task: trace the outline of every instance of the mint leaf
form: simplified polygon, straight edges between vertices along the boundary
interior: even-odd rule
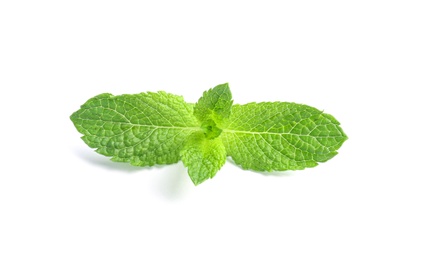
[[[203,95],[194,106],[194,114],[201,123],[201,127],[205,134],[206,138],[211,139],[218,137],[221,134],[222,130],[219,125],[222,121],[230,116],[231,108],[233,102],[231,92],[227,83],[216,86],[216,87],[204,92]]]
[[[221,123],[223,119],[229,118],[232,104],[231,93],[228,84],[221,84],[205,92],[195,105],[193,113],[200,122],[202,131],[196,132],[191,135],[181,153],[183,163],[188,169],[189,176],[195,185],[197,185],[208,179],[214,177],[218,170],[222,167],[226,160],[226,153],[221,138],[217,137],[223,132],[216,124]]]
[[[190,136],[184,148],[181,152],[182,160],[184,164],[188,169],[188,174],[195,185],[198,185],[208,179],[213,178],[219,169],[224,165],[227,156],[221,138],[208,139],[202,132],[196,132]]]
[[[153,93],[148,92],[139,94],[114,96],[110,94],[101,94],[89,100],[77,111],[71,115],[71,119],[78,131],[84,135],[82,138],[89,147],[97,148],[97,152],[106,156],[111,156],[113,161],[126,162],[139,166],[151,166],[157,164],[169,164],[178,162],[180,158],[180,152],[184,145],[188,136],[194,132],[200,130],[198,121],[193,115],[193,107],[184,101],[182,97],[163,92]]]
[[[114,96],[107,93],[91,98],[74,113],[70,117],[86,144],[105,156],[110,156],[113,161],[130,163],[137,166],[147,166],[176,163],[181,159],[188,170],[189,175],[195,186],[213,177],[224,164],[227,156],[231,156],[235,163],[246,169],[265,171],[297,170],[315,166],[332,158],[347,138],[338,121],[332,116],[310,106],[284,102],[251,103],[244,105],[233,105],[232,97],[228,84],[221,84],[205,92],[195,105],[186,103],[182,97],[163,92]]]
[[[320,162],[325,162],[337,154],[337,150],[347,138],[340,126],[338,121],[333,117],[309,106],[292,103],[273,102],[275,103],[251,103],[244,105],[233,105],[231,117],[223,125],[224,130],[221,136],[228,155],[232,157],[235,163],[246,169],[251,169],[259,171],[272,171],[295,170],[316,166]]]
[[[209,122],[213,121],[218,125],[222,120],[228,118],[230,115],[231,107],[233,102],[232,99],[232,95],[228,83],[226,83],[217,86],[209,90],[204,92],[202,97],[199,99],[194,108],[194,115],[202,122]]]

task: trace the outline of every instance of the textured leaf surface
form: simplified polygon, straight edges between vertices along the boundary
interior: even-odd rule
[[[210,119],[218,125],[224,118],[228,118],[230,115],[231,107],[233,102],[231,92],[227,83],[216,86],[216,87],[204,92],[202,97],[198,101],[195,106],[194,111],[194,115],[202,122],[206,122]]]
[[[185,102],[182,97],[163,92],[153,93],[148,92],[139,94],[114,96],[108,93],[99,95],[89,100],[77,111],[71,115],[71,119],[79,132],[85,135],[81,138],[92,148],[97,148],[97,152],[106,156],[111,156],[113,161],[129,162],[134,165],[145,166],[151,166],[155,164],[169,164],[178,162],[180,158],[180,152],[186,142],[187,137],[192,133],[199,130],[199,123],[193,115],[193,107]]]
[[[314,167],[320,162],[325,162],[337,154],[337,150],[347,138],[340,126],[339,122],[334,117],[309,106],[284,102],[275,102],[273,103],[252,103],[244,105],[234,105],[231,112],[231,116],[223,125],[224,130],[221,136],[228,155],[232,157],[235,163],[246,169],[251,169],[260,171],[289,170],[303,169],[307,167]]]
[[[99,95],[89,100],[77,111],[71,115],[71,119],[79,132],[83,134],[82,140],[99,153],[111,157],[113,161],[126,162],[139,166],[151,166],[157,164],[171,164],[182,160],[193,182],[197,185],[215,176],[218,170],[224,165],[227,156],[231,156],[235,163],[245,168],[259,171],[294,170],[315,166],[320,162],[325,162],[337,154],[337,150],[347,138],[336,119],[332,116],[309,106],[284,102],[251,103],[244,105],[233,105],[232,97],[228,84],[221,84],[205,92],[196,104],[186,103],[182,97],[163,92],[114,96],[108,93]]]
[[[207,139],[203,132],[196,132],[189,137],[189,139],[181,153],[183,163],[188,169],[189,176],[195,185],[197,185],[208,179],[213,178],[219,169],[224,165],[227,156],[221,138]]]

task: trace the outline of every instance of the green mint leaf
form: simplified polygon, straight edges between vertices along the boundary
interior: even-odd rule
[[[196,132],[190,136],[184,148],[181,152],[182,161],[188,169],[188,174],[195,185],[198,185],[208,179],[213,178],[219,169],[224,165],[227,156],[221,138],[208,139],[202,132]]]
[[[273,102],[275,103],[251,103],[244,105],[233,105],[231,117],[225,121],[221,137],[226,148],[227,155],[232,157],[235,163],[246,169],[261,171],[272,171],[295,170],[316,166],[320,162],[325,162],[337,154],[337,150],[347,138],[340,126],[339,122],[332,116],[324,113],[310,106],[291,103]]]
[[[215,176],[217,172],[225,163],[227,156],[231,156],[235,163],[246,169],[265,171],[297,170],[315,166],[332,158],[347,138],[338,121],[332,116],[310,106],[284,102],[251,103],[244,105],[232,105],[232,97],[228,84],[221,84],[205,92],[195,105],[185,102],[182,97],[163,92],[113,96],[107,93],[96,96],[90,99],[70,117],[78,131],[83,134],[82,138],[86,144],[105,156],[110,156],[113,161],[130,163],[137,166],[150,166],[158,164],[171,164],[182,160],[193,183],[197,185]]]
[[[221,132],[219,125],[223,120],[229,118],[233,101],[232,100],[232,95],[228,83],[217,86],[209,90],[204,92],[202,97],[198,101],[195,105],[194,110],[194,114],[197,118],[202,124],[202,127],[207,134],[207,138],[214,138],[218,136]]]
[[[77,111],[71,115],[71,119],[78,131],[84,135],[82,138],[89,147],[96,148],[97,152],[106,156],[111,156],[113,161],[126,162],[139,166],[151,166],[157,164],[169,164],[178,162],[180,158],[180,152],[190,134],[201,129],[198,121],[193,115],[193,107],[185,102],[182,97],[163,92],[153,93],[148,92],[139,94],[114,96],[110,94],[102,94],[90,99]]]
[[[226,84],[221,84],[209,90],[204,92],[202,97],[199,99],[194,108],[194,114],[200,121],[204,121],[210,119],[210,118],[219,123],[223,118],[227,118],[230,116],[230,112],[233,101],[232,100],[232,95],[228,83],[224,83]]]

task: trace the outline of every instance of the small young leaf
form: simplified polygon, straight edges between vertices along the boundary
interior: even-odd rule
[[[194,108],[194,115],[202,122],[208,122],[211,120],[215,122],[218,126],[222,120],[228,118],[230,115],[232,103],[232,95],[228,83],[226,83],[217,86],[209,90],[204,92],[202,97],[199,99]]]
[[[188,174],[195,185],[198,185],[206,180],[214,177],[217,172],[224,164],[227,157],[224,146],[220,138],[209,139],[201,132],[196,132],[190,136],[184,148],[181,152],[182,160],[184,164],[188,169]]]

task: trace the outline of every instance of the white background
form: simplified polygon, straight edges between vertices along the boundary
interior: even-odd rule
[[[0,2],[0,82],[1,90],[0,113],[1,152],[0,195],[0,259],[337,259],[422,259],[421,94],[417,91],[422,85],[422,10],[420,1],[208,1],[6,1]],[[257,101],[289,101],[311,105],[335,116],[341,123],[349,138],[331,161],[303,171],[265,174],[242,170],[228,161],[215,178],[195,187],[190,181],[182,164],[147,169],[111,162],[85,145],[68,117],[91,96],[106,92],[117,94],[162,90],[184,96],[187,101],[195,102],[205,89],[229,81],[236,104]]]

